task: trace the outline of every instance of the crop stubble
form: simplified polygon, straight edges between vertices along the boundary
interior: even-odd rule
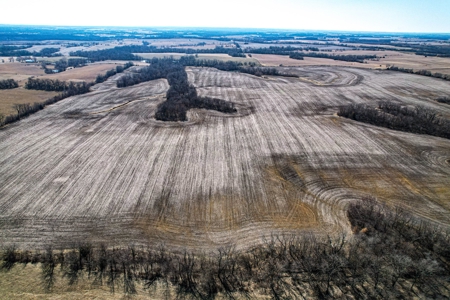
[[[237,103],[239,111],[236,116],[203,110],[193,110],[188,113],[189,122],[183,123],[168,123],[154,120],[155,107],[163,101],[168,85],[164,79],[117,90],[109,81],[98,86],[93,93],[69,98],[0,131],[0,243],[41,248],[45,243],[52,242],[65,246],[77,240],[104,241],[111,244],[141,244],[163,242],[170,246],[212,249],[224,244],[235,243],[241,248],[260,242],[262,236],[311,230],[331,232],[350,229],[345,217],[344,206],[351,200],[370,195],[391,204],[402,204],[414,213],[446,225],[450,224],[449,209],[450,141],[441,138],[393,131],[340,118],[334,115],[339,106],[354,102],[371,103],[384,99],[399,101],[406,104],[420,104],[437,110],[444,115],[449,115],[449,108],[430,99],[427,95],[444,95],[450,84],[445,81],[407,74],[346,68],[311,67],[288,70],[301,75],[300,79],[279,77],[259,78],[247,74],[224,72],[208,68],[188,68],[188,76],[200,95],[220,98]],[[410,93],[397,93],[404,88]]]

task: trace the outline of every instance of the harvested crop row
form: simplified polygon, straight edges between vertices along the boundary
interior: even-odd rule
[[[324,79],[326,84],[337,83],[332,87],[292,78],[259,78],[248,74],[225,72],[209,68],[187,68],[188,77],[200,95],[235,102],[239,114],[229,115],[203,110],[190,110],[187,123],[160,122],[153,119],[156,109],[168,87],[166,80],[157,80],[121,89],[111,88],[69,98],[0,131],[0,219],[1,243],[41,247],[45,240],[67,245],[75,239],[100,240],[116,244],[162,242],[172,246],[212,249],[233,242],[242,248],[261,242],[261,236],[268,236],[272,233],[292,233],[307,230],[350,230],[343,210],[349,201],[367,195],[373,195],[390,204],[401,203],[417,214],[444,224],[450,224],[448,199],[449,157],[450,141],[439,138],[393,131],[340,118],[334,115],[340,106],[352,103],[369,103],[388,98],[407,104],[421,103],[445,114],[450,113],[449,107],[418,95],[400,95],[394,91],[409,87],[416,79],[413,75],[342,68],[303,68],[302,73],[318,82],[322,76],[332,73],[339,79]],[[450,83],[421,76],[416,88],[443,96]]]

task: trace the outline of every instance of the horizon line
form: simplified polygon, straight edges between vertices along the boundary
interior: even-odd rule
[[[389,34],[431,34],[450,35],[450,32],[429,32],[425,31],[421,32],[413,31],[410,32],[406,31],[387,31],[365,30],[349,30],[317,29],[303,29],[281,28],[246,27],[223,27],[209,26],[211,27],[203,26],[179,26],[149,25],[62,25],[40,24],[0,24],[1,27],[9,26],[28,27],[54,27],[97,28],[101,27],[112,28],[141,28],[174,30],[175,29],[184,29],[195,30],[204,29],[237,30],[258,31],[265,30],[287,32],[310,32],[333,33],[366,33]]]

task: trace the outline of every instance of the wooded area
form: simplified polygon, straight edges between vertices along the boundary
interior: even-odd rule
[[[405,106],[389,101],[381,101],[378,105],[377,109],[365,104],[353,104],[340,108],[338,114],[340,116],[367,123],[392,129],[415,133],[427,134],[446,138],[450,138],[450,120],[441,117],[435,112],[422,106],[411,107]]]
[[[10,89],[17,88],[19,86],[17,81],[16,81],[13,79],[7,79],[5,80],[0,80],[0,89]]]

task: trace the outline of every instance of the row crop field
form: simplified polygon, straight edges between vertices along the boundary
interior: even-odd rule
[[[165,93],[169,86],[165,78],[118,89],[114,82],[121,74],[112,77],[87,94],[68,98],[0,131],[0,244],[22,247],[42,248],[49,242],[66,247],[77,241],[103,241],[114,245],[143,244],[162,242],[169,246],[208,249],[232,243],[240,249],[261,242],[261,238],[275,234],[311,231],[326,232],[351,231],[345,215],[345,207],[350,201],[370,195],[390,205],[401,205],[415,214],[444,225],[450,225],[450,141],[442,138],[390,130],[338,117],[336,113],[341,106],[356,103],[374,104],[382,100],[389,100],[407,105],[421,105],[437,111],[447,119],[450,115],[450,106],[433,100],[438,97],[448,96],[450,83],[442,80],[394,72],[338,67],[307,67],[282,69],[299,77],[257,77],[247,74],[192,67],[187,69],[189,80],[196,88],[199,95],[231,101],[236,104],[237,113],[229,114],[197,109],[189,110],[187,122],[162,122],[154,119],[157,105],[165,101]]]

